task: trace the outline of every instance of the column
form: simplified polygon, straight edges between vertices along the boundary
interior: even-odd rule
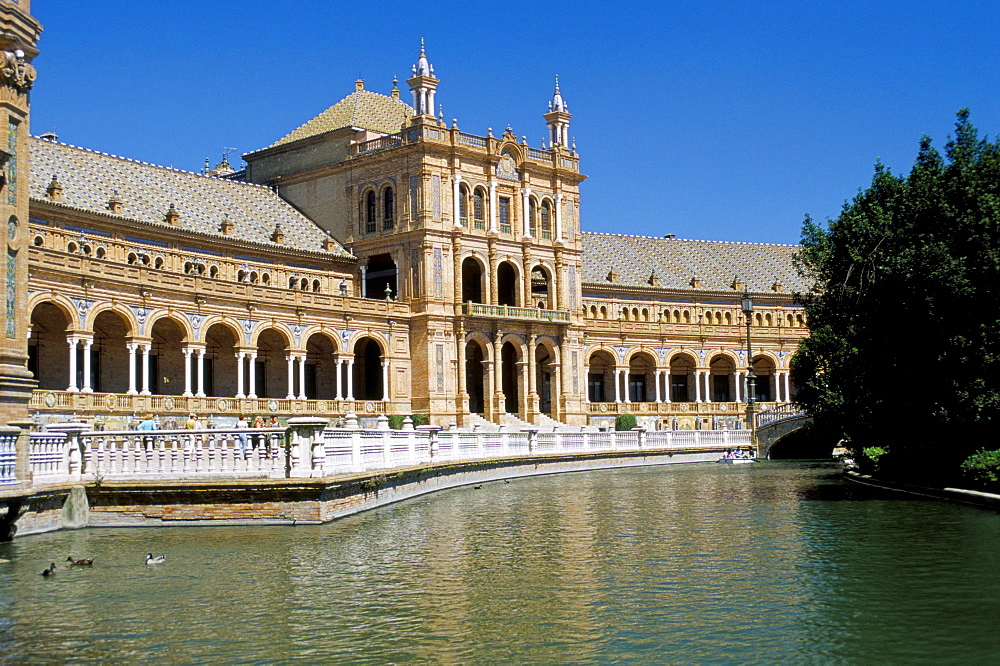
[[[530,203],[529,201],[531,192],[530,188],[522,188],[522,211],[522,217],[523,237],[527,238],[531,237],[529,214]]]
[[[353,356],[348,359],[347,366],[347,394],[346,399],[351,401],[355,400],[354,393],[353,374],[354,360]]]
[[[615,388],[614,395],[616,404],[622,402],[620,394],[620,379],[621,373],[620,368],[616,366],[614,370],[614,380]]]
[[[742,402],[742,398],[741,396],[742,392],[741,387],[741,373],[739,370],[735,370],[733,374],[735,388],[734,393],[735,402]]]
[[[249,391],[247,397],[251,399],[256,399],[257,397],[255,384],[256,382],[256,364],[257,354],[255,350],[249,354],[249,365],[248,369],[249,379]]]
[[[367,297],[367,282],[366,278],[367,266],[361,266],[360,269],[361,295],[362,299]]]
[[[200,348],[196,350],[197,354],[197,383],[198,389],[196,395],[198,397],[205,397],[206,395],[204,387],[204,364],[205,348]]]
[[[706,370],[703,374],[704,388],[704,392],[705,402],[713,402],[714,400],[712,394],[712,376],[710,370]]]
[[[390,400],[389,382],[390,372],[389,373],[390,362],[388,358],[383,358],[382,363],[382,367],[383,393],[382,400],[386,401]]]
[[[488,231],[492,233],[498,233],[497,202],[496,181],[489,181],[489,227]]]
[[[142,395],[151,395],[150,386],[150,359],[149,359],[152,343],[146,343],[142,345],[142,389],[140,393]]]
[[[563,236],[562,213],[563,205],[562,207],[563,196],[560,192],[554,195],[555,207],[554,215],[555,221],[555,238],[556,242],[563,242],[564,240]]]
[[[290,354],[286,356],[287,366],[287,392],[286,399],[291,400],[295,400],[294,387],[294,357]]]
[[[537,391],[536,346],[537,337],[534,333],[529,336],[528,349],[528,357],[527,394],[531,401],[530,407],[534,409],[535,400],[538,396]]]
[[[668,366],[664,371],[664,387],[665,391],[664,402],[671,403],[671,371]]]
[[[703,402],[701,393],[702,385],[702,379],[701,381],[702,371],[700,370],[695,370],[695,387],[696,389],[695,402],[699,403]]]
[[[136,359],[137,343],[128,343],[126,346],[129,353],[129,387],[127,393],[130,395],[134,395],[138,393],[136,386]]]
[[[784,393],[784,402],[791,402],[790,395],[790,371],[786,371],[783,373]]]
[[[305,389],[305,376],[306,356],[304,355],[299,357],[299,392],[298,399],[303,400],[307,399]]]
[[[237,390],[235,396],[238,399],[242,399],[246,397],[243,389],[245,384],[244,379],[244,368],[245,352],[240,351],[235,354],[237,361]]]
[[[192,396],[191,385],[191,362],[192,348],[185,347],[182,351],[184,358],[184,371],[185,369],[184,378],[184,389],[182,396],[188,397]]]
[[[88,393],[93,392],[93,389],[91,385],[91,350],[93,343],[93,338],[88,339],[83,339],[83,346],[84,350],[83,359],[83,385],[81,391]]]
[[[662,372],[659,368],[654,371],[655,391],[655,402],[658,403],[662,402],[661,397],[661,380]]]
[[[336,371],[336,399],[339,401],[344,399],[344,395],[343,391],[344,387],[344,376],[343,378],[345,359],[341,358],[338,356],[335,361],[337,370]]]
[[[72,392],[76,392],[79,390],[76,383],[77,369],[77,352],[79,340],[75,337],[70,337],[66,340],[69,346],[69,383],[67,391]]]
[[[502,332],[498,331],[495,336],[494,345],[493,365],[494,375],[494,387],[495,395],[502,395],[503,390],[502,379],[502,362],[501,358],[502,338]]]
[[[623,402],[627,404],[631,404],[630,375],[630,367],[626,367],[623,371],[623,386],[624,398]]]
[[[453,227],[461,227],[461,208],[460,204],[461,194],[460,184],[462,183],[460,174],[452,174],[453,196]]]

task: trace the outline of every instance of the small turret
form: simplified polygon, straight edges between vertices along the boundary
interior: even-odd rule
[[[568,107],[562,97],[559,86],[558,74],[555,78],[555,88],[553,98],[549,103],[549,112],[543,115],[549,128],[549,138],[552,146],[560,145],[567,148],[570,144],[568,131],[570,119],[573,115],[568,112]]]
[[[434,96],[439,79],[434,76],[434,71],[426,56],[423,37],[421,40],[420,54],[416,63],[412,68],[413,76],[407,80],[413,95],[414,116],[429,116],[433,118],[435,109]]]

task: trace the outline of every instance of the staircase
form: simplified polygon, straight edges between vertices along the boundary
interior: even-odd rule
[[[499,430],[499,426],[486,419],[480,415],[475,413],[469,413],[465,420],[467,425],[466,427],[470,429],[478,427],[478,430],[485,432],[495,432]]]

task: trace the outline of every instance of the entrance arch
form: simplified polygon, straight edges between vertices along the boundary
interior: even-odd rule
[[[484,350],[481,344],[473,339],[466,343],[465,353],[466,365],[466,390],[469,396],[468,409],[470,413],[485,414],[485,409],[487,392],[485,383],[486,375],[484,362],[486,357]]]
[[[686,354],[682,354],[672,358],[670,362],[671,398],[672,402],[693,402],[695,396],[692,390],[692,376],[695,370],[696,366],[694,359]]]
[[[655,398],[656,363],[652,356],[646,353],[637,353],[630,358],[628,373],[628,394],[630,402],[653,402]]]
[[[550,286],[550,276],[547,270],[541,266],[535,266],[531,272],[531,300],[529,306],[544,309],[552,309],[553,305],[550,296],[551,291]]]
[[[539,412],[551,416],[553,411],[553,384],[556,359],[553,351],[546,344],[537,344],[535,352],[535,384],[539,402]]]
[[[185,386],[185,368],[186,358],[183,351],[187,342],[185,330],[182,325],[167,316],[157,320],[152,327],[152,348],[149,358],[149,389],[152,394],[178,396],[183,394]]]
[[[519,414],[519,390],[520,378],[518,370],[519,350],[509,341],[504,343],[501,349],[501,384],[503,395],[503,401],[502,406],[505,412],[511,414]]]
[[[466,257],[462,263],[462,302],[483,303],[483,298],[482,279],[483,271],[479,261],[472,257]]]
[[[500,305],[513,306],[518,306],[516,269],[509,262],[505,261],[499,264],[497,268],[497,278],[496,282],[497,292],[497,303]]]
[[[614,402],[616,398],[616,392],[614,387],[616,362],[610,352],[600,350],[590,356],[588,374],[588,400],[595,403],[604,402]]]
[[[255,389],[258,396],[264,398],[287,398],[289,383],[287,358],[289,346],[288,341],[284,334],[276,329],[270,328],[261,332],[257,340],[257,355],[256,366],[253,370],[255,382]]]
[[[768,356],[759,356],[754,358],[753,363],[754,376],[756,376],[755,387],[755,398],[756,402],[773,402],[774,398],[775,364]]]
[[[125,343],[131,332],[128,322],[118,313],[111,310],[104,310],[94,318],[94,342],[91,352],[91,385],[96,392],[125,393],[129,388],[129,353]],[[82,367],[78,364],[78,372],[82,373]]]
[[[67,332],[70,322],[69,316],[57,305],[47,302],[37,304],[31,313],[31,336],[28,342],[28,369],[33,373],[39,389],[65,391],[70,384],[69,376]]]
[[[711,393],[709,397],[711,402],[736,402],[736,393],[734,383],[736,368],[735,363],[728,357],[724,355],[717,355],[710,361],[710,380],[709,384]]]
[[[230,327],[221,323],[215,323],[208,328],[205,337],[204,380],[204,390],[207,396],[234,396],[238,393],[237,380],[237,368],[236,349],[239,339],[238,334]]]
[[[354,395],[357,400],[384,400],[382,352],[380,345],[374,339],[365,337],[357,341],[354,350]]]
[[[335,357],[336,349],[334,342],[329,336],[322,333],[315,333],[308,338],[306,345],[305,392],[307,399],[326,400],[335,400],[337,393],[337,362]]]

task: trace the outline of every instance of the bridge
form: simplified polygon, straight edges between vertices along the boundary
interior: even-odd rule
[[[767,459],[772,457],[771,453],[776,444],[787,444],[793,439],[795,434],[800,432],[813,421],[812,416],[793,403],[787,403],[760,412],[755,415],[755,420],[758,458]]]

